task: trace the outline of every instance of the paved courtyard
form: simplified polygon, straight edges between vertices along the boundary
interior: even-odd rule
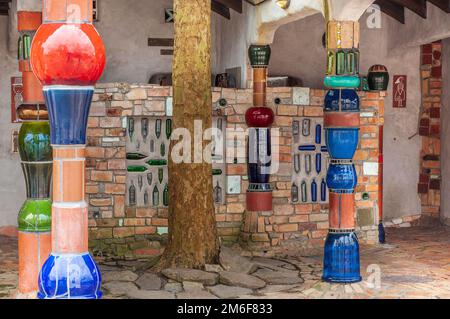
[[[416,227],[412,228],[388,229],[387,234],[388,245],[361,246],[361,265],[363,281],[357,284],[347,285],[328,284],[321,281],[321,255],[316,253],[305,256],[279,256],[275,258],[254,257],[252,259],[233,254],[228,248],[221,257],[222,266],[212,265],[207,268],[208,272],[195,271],[167,270],[160,276],[148,271],[152,261],[144,260],[116,261],[102,262],[104,298],[136,298],[140,299],[169,298],[189,299],[194,298],[295,298],[302,299],[325,298],[351,298],[355,299],[372,298],[450,298],[450,227],[438,227],[428,228]],[[0,237],[0,298],[13,298],[17,285],[17,239],[13,237]]]

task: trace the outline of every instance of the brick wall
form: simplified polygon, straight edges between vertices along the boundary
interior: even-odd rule
[[[442,63],[441,59],[442,45],[441,41],[422,46],[421,65],[422,95],[422,104],[420,116],[419,132],[422,142],[422,148],[420,154],[420,166],[418,192],[421,200],[421,211],[423,217],[439,218],[440,210],[440,185],[441,181],[440,160],[441,149],[440,148],[440,115],[442,92]]]
[[[126,161],[125,142],[127,116],[166,116],[166,106],[171,106],[171,88],[146,85],[111,84],[98,84],[90,115],[88,131],[86,190],[88,196],[90,217],[90,246],[97,256],[146,256],[160,254],[167,240],[167,208],[147,208],[125,207],[126,181]],[[276,115],[274,127],[279,128],[279,157],[280,167],[278,173],[273,175],[271,180],[274,186],[274,211],[257,222],[259,230],[265,230],[259,238],[264,247],[274,250],[290,247],[322,246],[328,227],[328,204],[291,204],[292,142],[292,121],[294,117],[322,117],[325,91],[302,88],[268,88],[268,106],[272,108]],[[358,233],[363,242],[377,242],[377,218],[378,182],[377,170],[378,154],[378,126],[383,124],[385,92],[361,93],[361,130],[360,145],[355,156],[355,162],[359,178],[356,193],[356,218],[358,225]],[[227,194],[225,204],[215,206],[218,231],[223,243],[233,243],[239,241],[245,215],[245,194],[248,184],[246,165],[238,157],[238,164],[227,164],[226,171],[227,179],[239,180],[240,190],[239,194]],[[252,103],[252,89],[241,90],[213,88],[213,106],[215,115],[226,117],[227,127],[246,129],[244,114]],[[227,106],[218,108],[220,98],[227,101]],[[236,145],[227,141],[227,153]],[[235,146],[244,149],[244,144]]]

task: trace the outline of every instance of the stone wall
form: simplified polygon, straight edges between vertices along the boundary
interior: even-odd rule
[[[166,110],[170,110],[172,105],[172,89],[168,87],[113,83],[97,85],[89,120],[87,158],[86,191],[89,203],[90,221],[90,246],[96,255],[124,257],[131,256],[150,256],[160,254],[167,240],[167,208],[150,208],[126,207],[126,134],[127,116],[166,116]],[[274,212],[257,223],[264,234],[257,238],[269,249],[274,251],[288,247],[301,247],[322,246],[328,230],[328,204],[291,204],[292,144],[292,122],[294,117],[322,117],[325,91],[305,88],[268,88],[268,106],[272,108],[276,115],[274,127],[279,129],[279,170],[271,178],[274,188]],[[356,218],[358,225],[358,233],[362,241],[373,243],[377,241],[378,159],[378,126],[384,122],[384,92],[361,93],[361,128],[360,145],[355,156],[355,162],[359,178],[356,192]],[[245,194],[248,184],[246,163],[226,164],[227,184],[239,189],[237,194],[226,194],[225,205],[216,205],[215,210],[219,236],[224,244],[239,242],[245,216]],[[244,114],[252,104],[252,89],[241,90],[213,88],[213,113],[217,116],[225,116],[228,128],[241,127],[246,130]],[[232,151],[235,145],[227,141],[227,152]],[[219,99],[225,99],[227,103],[225,107],[219,107]]]

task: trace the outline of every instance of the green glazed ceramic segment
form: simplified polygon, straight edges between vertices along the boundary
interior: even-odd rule
[[[52,161],[52,150],[50,138],[50,126],[48,122],[44,121],[35,121],[31,122],[24,122],[20,129],[18,139],[20,157],[22,161],[31,162],[43,162]]]
[[[18,227],[19,231],[34,232],[47,232],[51,231],[51,212],[52,202],[48,199],[38,200],[34,200],[28,199],[23,205],[19,213],[18,220]]]
[[[327,76],[326,78],[325,76],[324,84],[327,88],[331,88],[335,89],[340,88],[358,88],[360,87],[360,83],[361,81],[359,77],[353,76]]]

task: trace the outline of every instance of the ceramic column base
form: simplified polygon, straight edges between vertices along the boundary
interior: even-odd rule
[[[79,254],[54,254],[52,253],[43,266],[39,278],[39,286],[38,299],[99,299],[103,296],[100,290],[101,284],[101,275],[98,267],[92,257],[89,253]]]
[[[324,266],[322,279],[327,282],[338,283],[355,283],[361,281],[362,279],[360,275],[360,259],[358,239],[354,232],[342,233],[334,233],[330,232],[327,237],[324,250]]]

